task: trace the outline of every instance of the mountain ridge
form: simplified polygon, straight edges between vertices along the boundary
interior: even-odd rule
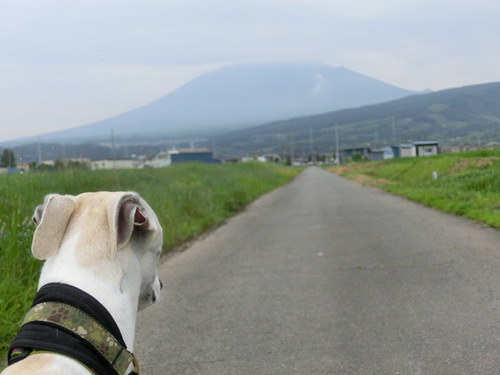
[[[315,64],[287,63],[260,63],[228,66],[203,74],[170,93],[149,104],[103,120],[65,130],[41,135],[49,141],[62,141],[70,139],[95,140],[104,138],[109,139],[111,129],[119,137],[139,137],[211,135],[225,131],[277,121],[283,119],[317,114],[340,109],[382,102],[414,94],[415,92],[397,87],[342,67],[334,67],[319,63]],[[36,137],[26,137],[33,141]]]
[[[310,153],[319,150],[323,152],[334,152],[337,131],[340,139],[340,148],[353,147],[370,147],[375,148],[389,145],[416,141],[429,140],[439,141],[445,145],[474,144],[490,142],[500,142],[500,81],[443,90],[426,94],[413,95],[388,102],[330,112],[318,115],[302,117],[270,123],[262,126],[236,131],[217,137],[217,144],[228,153],[242,152],[251,153],[255,151],[288,153],[292,138],[295,152]]]
[[[334,153],[336,148],[336,133],[338,133],[340,149],[355,147],[366,147],[375,148],[391,145],[426,140],[440,141],[442,146],[459,145],[476,145],[491,142],[500,143],[500,82],[494,82],[444,90],[428,94],[414,95],[388,102],[351,109],[345,109],[312,116],[299,117],[221,134],[207,142],[197,142],[196,147],[215,148],[215,156],[221,159],[254,154],[257,150],[261,153],[270,153],[289,154],[293,152],[296,156],[314,153]],[[122,158],[135,154],[139,155],[152,154],[161,149],[175,147],[190,147],[189,142],[165,141],[158,139],[156,143],[116,144],[114,150],[109,146],[92,144],[67,146],[63,144],[41,144],[43,159],[53,160],[72,157],[105,158],[113,157]],[[16,155],[25,155],[23,160],[29,162],[37,160],[39,146],[35,144],[13,147]]]

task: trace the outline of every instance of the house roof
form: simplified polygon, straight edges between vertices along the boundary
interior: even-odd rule
[[[413,145],[417,146],[426,145],[432,145],[439,144],[439,142],[437,141],[420,141],[418,142],[413,142]]]

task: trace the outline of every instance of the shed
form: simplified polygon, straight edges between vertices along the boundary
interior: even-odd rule
[[[374,150],[370,150],[368,154],[368,158],[371,160],[381,160],[392,159],[394,156],[393,149],[390,147],[383,147],[385,148]]]
[[[439,154],[439,142],[435,141],[424,141],[420,142],[414,142],[413,145],[415,148],[415,153],[417,157],[422,156],[428,156],[435,155]]]
[[[410,144],[402,144],[400,145],[392,146],[393,153],[395,158],[402,157],[415,157],[416,155],[415,146],[414,146]]]

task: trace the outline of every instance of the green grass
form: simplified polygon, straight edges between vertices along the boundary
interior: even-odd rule
[[[164,246],[166,251],[221,223],[227,218],[258,197],[291,180],[299,172],[295,169],[261,163],[247,163],[243,164],[211,165],[193,164],[175,165],[168,168],[156,169],[110,171],[76,171],[0,176],[0,370],[9,343],[15,334],[35,294],[41,262],[32,257],[30,249],[34,226],[30,220],[35,207],[43,202],[43,197],[49,193],[71,194],[76,195],[83,192],[106,190],[136,191],[147,201],[156,213],[164,229]]]
[[[377,162],[353,163],[341,168],[334,168],[331,170],[349,178],[360,181],[403,196],[426,205],[451,213],[469,218],[496,228],[500,228],[500,151],[478,151],[455,154],[447,154],[430,157],[394,159],[389,161]],[[438,179],[434,181],[433,174],[434,170],[438,175]]]

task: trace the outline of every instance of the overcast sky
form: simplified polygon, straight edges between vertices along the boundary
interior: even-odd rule
[[[0,0],[0,141],[40,134],[90,123],[145,105],[170,92],[198,75],[225,65],[258,62],[320,62],[335,66],[341,66],[403,88],[414,90],[435,90],[500,80],[500,1],[495,0],[59,0]]]

